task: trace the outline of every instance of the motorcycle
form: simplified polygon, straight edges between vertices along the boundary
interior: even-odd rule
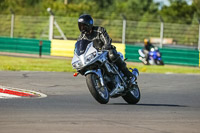
[[[158,48],[156,47],[152,48],[151,48],[148,54],[148,59],[147,61],[143,50],[144,49],[140,49],[138,50],[139,56],[140,54],[139,60],[141,60],[143,64],[148,65],[164,65],[164,63],[161,57],[161,54]]]
[[[134,69],[129,68],[131,70],[133,74],[135,79],[134,80],[131,84],[127,83],[127,79],[124,75],[115,64],[111,63],[108,59],[108,50],[102,50],[100,51],[94,47],[94,42],[86,40],[81,40],[76,42],[75,46],[74,55],[72,61],[72,67],[78,71],[73,75],[76,76],[79,74],[83,75],[87,78],[86,79],[87,86],[91,94],[96,100],[98,102],[102,104],[104,104],[108,103],[110,98],[116,98],[121,96],[128,104],[135,104],[139,102],[140,98],[140,91],[138,85],[136,81],[139,74],[138,70],[136,68]],[[123,58],[123,56],[119,51],[118,53],[120,54],[120,58],[124,59]]]

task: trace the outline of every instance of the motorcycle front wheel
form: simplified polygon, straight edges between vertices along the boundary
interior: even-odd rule
[[[138,85],[133,85],[129,92],[127,92],[125,96],[122,96],[123,99],[129,104],[137,104],[139,101],[141,96],[140,91]]]
[[[86,75],[86,82],[89,90],[92,95],[96,100],[97,101],[102,104],[104,104],[108,103],[109,99],[109,93],[107,87],[101,85],[100,80],[100,78],[98,77],[99,76],[93,73]]]

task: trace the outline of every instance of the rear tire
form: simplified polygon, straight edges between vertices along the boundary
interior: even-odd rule
[[[156,64],[159,65],[164,65],[164,62],[161,60],[156,60]]]
[[[107,87],[103,86],[105,87],[101,86],[99,77],[96,74],[92,73],[87,75],[86,76],[86,82],[89,90],[92,95],[96,100],[97,101],[102,104],[104,104],[108,103],[109,99],[109,93]]]
[[[141,96],[140,91],[138,85],[133,85],[133,89],[128,92],[127,93],[125,96],[122,96],[125,101],[129,104],[137,104],[139,101]]]

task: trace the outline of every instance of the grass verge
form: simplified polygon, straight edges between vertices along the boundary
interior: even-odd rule
[[[38,58],[34,58],[18,57],[4,56],[0,56],[0,70],[3,71],[46,71],[65,72],[73,72],[77,71],[73,69],[72,70],[71,61],[70,59],[56,59]],[[128,65],[128,67],[137,68],[140,72],[155,73],[196,73],[200,74],[200,68],[196,67],[176,66],[167,65],[163,66],[144,66],[143,64],[137,63],[127,63]]]

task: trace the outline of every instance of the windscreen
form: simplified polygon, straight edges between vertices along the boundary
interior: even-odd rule
[[[90,45],[91,41],[85,40],[80,40],[76,42],[75,47],[75,51],[78,56],[83,55],[81,54],[85,53],[85,51],[89,43]]]

